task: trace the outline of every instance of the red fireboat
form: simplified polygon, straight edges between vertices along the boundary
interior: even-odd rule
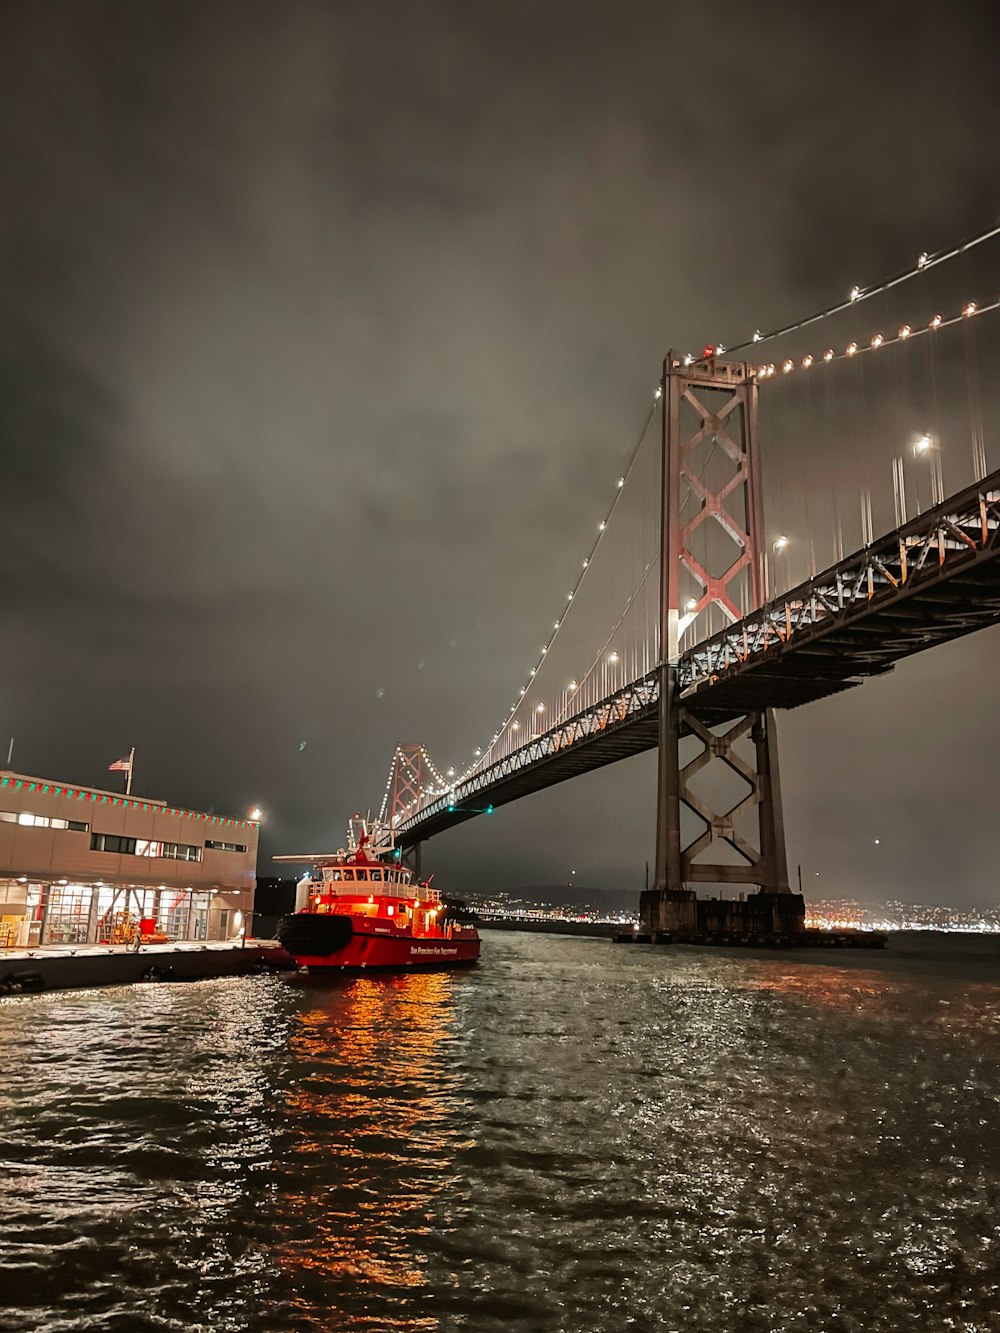
[[[370,835],[365,819],[355,813],[348,827],[348,846],[330,854],[273,857],[276,862],[309,862],[314,871],[299,882],[295,913],[280,919],[277,939],[299,966],[310,971],[437,968],[474,963],[480,956],[480,941],[473,914],[458,900],[445,897],[427,881],[415,880],[410,869],[402,865],[392,841]]]

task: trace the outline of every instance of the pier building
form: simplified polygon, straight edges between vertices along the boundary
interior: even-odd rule
[[[45,945],[166,943],[170,941],[222,941],[239,939],[249,928],[253,906],[259,825],[256,821],[173,807],[163,800],[118,793],[5,771],[0,772],[0,949],[21,949]]]

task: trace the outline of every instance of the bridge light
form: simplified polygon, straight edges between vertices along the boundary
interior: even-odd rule
[[[578,682],[573,678],[568,685],[568,690],[575,691],[578,687]]]
[[[618,489],[623,488],[625,483],[625,478],[620,476],[617,483]]]
[[[543,702],[539,702],[536,707],[536,712],[540,714],[545,713],[545,705]]]
[[[659,400],[662,396],[663,391],[661,386],[658,386],[654,394],[654,400]]]
[[[846,348],[846,355],[851,357],[857,354],[858,350],[858,344],[852,341]]]
[[[589,565],[589,559],[584,559],[582,563],[582,566],[585,570]]]
[[[935,314],[929,322],[929,327],[933,329],[938,329],[942,323],[942,316],[939,314]]]
[[[917,439],[913,446],[913,450],[914,454],[919,455],[923,454],[932,448],[933,442],[929,434],[925,433]]]
[[[905,340],[911,336],[912,330],[910,324],[903,324],[898,331],[898,336],[901,340]]]
[[[685,611],[689,613],[695,612],[697,608],[697,603],[696,599],[692,597],[687,600],[685,604]]]
[[[790,373],[794,368],[794,362],[790,359],[786,359],[783,363],[782,369],[784,374]]]
[[[606,529],[606,521],[601,520],[598,525],[598,530],[602,532]]]
[[[773,548],[777,553],[783,550],[789,545],[789,538],[783,534],[777,537],[773,544]]]
[[[520,726],[519,721],[515,719],[511,725],[512,730],[518,730]]]
[[[880,333],[876,333],[871,340],[871,346],[873,349],[877,349],[882,346],[884,339],[883,335]]]
[[[862,294],[862,287],[855,285],[850,290],[849,298],[852,302],[859,300]]]
[[[753,342],[757,342],[761,340],[762,336],[759,330],[755,330],[753,334]]]
[[[801,364],[804,369],[809,369],[813,364],[813,357],[807,354],[807,355],[803,357]]]
[[[456,807],[452,804],[450,804],[447,808],[449,813],[451,813],[455,812]]]
[[[692,354],[688,353],[683,359],[683,365],[687,367],[693,364],[694,358]]]
[[[608,661],[611,663],[615,663],[619,660],[619,656],[617,651],[611,651],[608,656]]]
[[[447,776],[451,777],[454,776],[455,771],[454,768],[447,768]]]
[[[970,317],[976,313],[977,309],[977,304],[973,301],[969,301],[963,309],[963,316]]]
[[[823,353],[823,358],[825,362],[829,362],[833,360],[835,354],[833,349],[828,349]]]
[[[927,252],[923,252],[918,256],[917,265],[918,269],[924,268],[929,262],[929,256]]]

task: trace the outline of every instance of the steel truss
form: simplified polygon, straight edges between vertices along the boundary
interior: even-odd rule
[[[677,764],[671,791],[711,829],[714,838],[734,847],[746,863],[740,882],[768,884],[776,888],[785,884],[773,718],[767,710],[795,706],[854,685],[910,654],[1000,621],[1000,470],[683,654],[671,671],[650,673],[524,744],[518,750],[422,805],[428,783],[422,747],[399,747],[390,784],[396,841],[407,846],[479,813],[486,803],[499,805],[601,765],[656,746],[661,683],[676,694],[672,710],[677,740],[696,734],[712,759],[727,762],[719,751],[733,746],[710,729],[729,722],[753,739],[758,763],[741,774],[759,810],[763,801],[766,819],[756,844],[729,836],[730,826],[749,812],[743,801],[723,813],[699,806],[689,786],[697,771]],[[692,845],[681,847],[678,836],[671,883],[704,880],[702,832]],[[733,882],[733,866],[715,866],[712,882]],[[762,728],[771,761],[758,748]],[[402,808],[415,799],[419,808],[403,815]]]
[[[393,825],[398,842],[407,843],[430,835],[423,831],[434,823],[448,824],[482,811],[466,807],[482,803],[476,798],[488,798],[495,806],[505,802],[498,789],[515,777],[560,758],[565,760],[582,746],[610,736],[633,723],[654,717],[659,693],[659,682],[656,673],[651,673],[553,728],[531,739],[517,750],[476,773],[441,796],[426,804],[415,814],[401,818]],[[577,772],[596,765],[589,761],[572,771]],[[541,781],[539,787],[551,784]]]
[[[990,580],[974,581],[977,566],[995,559],[1000,547],[1000,472],[996,472],[746,617],[685,654],[679,663],[679,684],[683,699],[715,693],[736,675],[762,671],[766,660],[796,655],[803,672],[817,680],[880,672],[900,657],[995,621],[1000,602]],[[945,584],[968,577],[970,582],[949,599]],[[878,633],[866,633],[865,627],[878,619]]]

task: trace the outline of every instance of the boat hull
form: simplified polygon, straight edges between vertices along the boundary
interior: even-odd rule
[[[333,917],[307,913],[298,913],[279,922],[278,939],[299,965],[315,972],[442,968],[476,963],[480,954],[480,940],[474,926],[459,926],[451,933],[416,935],[403,929],[389,931],[372,926],[370,918]],[[348,937],[344,938],[347,924],[351,926]]]

